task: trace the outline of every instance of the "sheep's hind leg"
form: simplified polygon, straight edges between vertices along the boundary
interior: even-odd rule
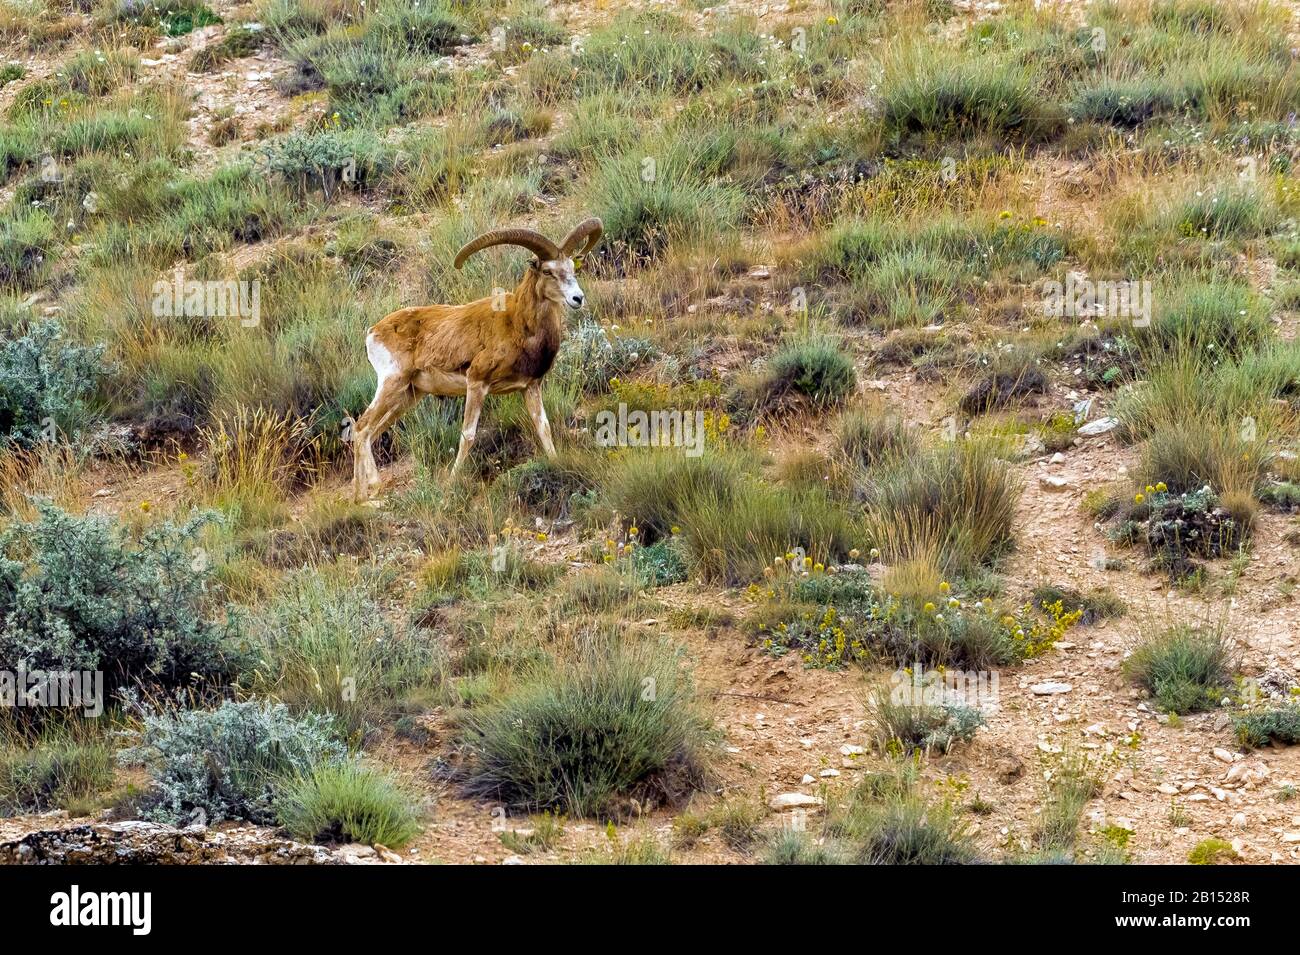
[[[372,445],[419,397],[408,384],[395,378],[391,378],[381,384],[373,401],[357,422],[352,431],[354,463],[353,496],[355,501],[361,502],[370,498],[381,483],[379,471],[374,458]]]

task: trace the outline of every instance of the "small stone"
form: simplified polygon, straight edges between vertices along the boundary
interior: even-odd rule
[[[1242,829],[1246,827],[1247,823],[1247,818],[1245,812],[1238,812],[1232,817],[1231,824],[1235,829]]]
[[[1057,695],[1067,693],[1072,690],[1072,685],[1067,683],[1048,681],[1041,683],[1035,684],[1030,687],[1031,692],[1035,695],[1045,696],[1050,695]]]
[[[838,770],[833,768],[825,768],[819,774],[819,776],[825,778],[830,778],[839,777],[842,773]]]
[[[1230,751],[1217,747],[1212,750],[1215,758],[1227,763],[1232,763],[1238,760],[1238,756]]]
[[[1106,433],[1116,428],[1119,423],[1118,419],[1113,417],[1108,416],[1096,420],[1083,425],[1079,428],[1077,433],[1082,436],[1094,436]]]
[[[857,756],[865,754],[865,748],[861,746],[849,744],[845,744],[840,747],[841,756]]]
[[[801,784],[807,784],[815,782],[815,778],[809,774],[804,774],[801,780]]]
[[[1058,476],[1042,475],[1039,480],[1040,487],[1045,490],[1054,492],[1068,490],[1070,487],[1070,482],[1066,479]]]
[[[818,797],[796,792],[779,794],[769,801],[769,807],[774,811],[780,812],[788,809],[814,807],[822,805],[822,800]]]

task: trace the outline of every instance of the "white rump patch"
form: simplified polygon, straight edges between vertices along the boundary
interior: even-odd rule
[[[382,391],[386,382],[401,371],[400,367],[390,351],[372,333],[367,334],[366,345],[368,357],[378,376],[376,399]]]

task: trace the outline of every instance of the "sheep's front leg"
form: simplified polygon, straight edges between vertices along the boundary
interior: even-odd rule
[[[540,444],[547,457],[553,459],[557,455],[552,439],[551,428],[543,405],[540,381],[534,381],[527,386],[524,394],[525,404],[534,427]]]
[[[471,381],[467,385],[466,401],[462,428],[457,455],[452,468],[452,475],[457,474],[468,455],[471,447],[474,442],[484,399],[490,390],[487,382]]]

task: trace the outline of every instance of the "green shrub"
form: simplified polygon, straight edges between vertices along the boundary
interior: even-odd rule
[[[785,346],[774,355],[769,364],[765,384],[769,402],[788,394],[796,393],[810,399],[815,405],[826,406],[838,403],[850,394],[856,385],[856,375],[851,358],[832,340],[815,338]]]
[[[1144,640],[1124,662],[1124,671],[1129,679],[1147,689],[1162,710],[1179,715],[1214,708],[1232,682],[1234,651],[1225,633],[1220,629],[1196,629],[1187,625],[1178,625],[1162,633]]]
[[[368,130],[328,130],[313,132],[294,132],[263,147],[269,169],[297,187],[300,194],[305,195],[309,189],[319,188],[328,202],[345,182],[363,189],[391,168],[392,161],[382,143]]]
[[[552,375],[565,382],[567,387],[580,396],[592,394],[607,388],[611,379],[626,375],[642,364],[656,358],[657,349],[648,339],[620,334],[612,336],[597,322],[584,314],[566,337],[556,357]]]
[[[215,70],[232,60],[251,56],[256,53],[266,39],[266,33],[258,26],[247,24],[237,24],[232,26],[220,40],[200,49],[192,56],[189,67],[191,72],[207,72]]]
[[[1188,856],[1188,863],[1194,865],[1215,865],[1232,861],[1240,857],[1231,844],[1225,840],[1216,838],[1210,838],[1201,841],[1192,849]]]
[[[955,703],[932,704],[915,700],[896,701],[889,689],[881,688],[870,698],[868,717],[874,739],[881,751],[895,755],[936,751],[947,753],[954,745],[971,741],[980,726],[987,723],[978,709]]]
[[[233,643],[240,629],[235,617],[211,613],[205,589],[212,572],[196,547],[196,535],[211,518],[200,514],[179,525],[164,521],[135,534],[99,516],[73,516],[44,501],[37,501],[38,517],[34,522],[14,521],[0,535],[0,667],[13,671],[21,662],[30,670],[103,670],[106,693],[141,683],[168,689],[201,687],[205,682],[225,680],[243,660]]]
[[[134,733],[132,745],[119,753],[119,759],[126,765],[144,765],[153,783],[143,812],[146,818],[173,824],[187,824],[198,818],[209,824],[230,818],[260,823],[275,822],[274,798],[290,777],[310,776],[320,765],[342,762],[347,754],[328,720],[313,713],[295,717],[285,705],[253,701],[238,703],[226,701],[214,710],[183,710],[172,713],[144,713],[141,728]]]
[[[1032,598],[1034,605],[1040,607],[1053,604],[1059,601],[1066,612],[1080,611],[1080,623],[1086,625],[1102,620],[1122,616],[1126,613],[1127,608],[1124,601],[1107,588],[1095,589],[1086,593],[1066,586],[1051,584],[1040,584],[1033,589]]]
[[[710,729],[676,656],[657,646],[602,648],[575,662],[558,664],[515,689],[500,700],[469,712],[460,730],[469,757],[464,780],[467,792],[531,811],[555,810],[577,815],[603,815],[619,810],[624,800],[636,798],[642,805],[676,801],[700,785]]]
[[[1125,80],[1104,79],[1079,91],[1069,108],[1072,119],[1083,122],[1095,122],[1130,129],[1176,110],[1182,100],[1181,92],[1160,79],[1143,77],[1139,79]]]
[[[110,0],[105,13],[109,19],[138,25],[159,27],[168,36],[176,37],[185,35],[200,27],[222,22],[220,18],[200,0]]]
[[[80,346],[66,339],[58,323],[46,321],[34,325],[25,334],[0,342],[0,448],[9,441],[28,448],[51,435],[48,426],[72,442],[83,441],[94,419],[92,403],[104,372],[104,346]]]
[[[650,586],[655,587],[669,585],[687,580],[687,559],[680,544],[672,539],[665,539],[635,550],[633,556],[634,565],[639,576]]]
[[[562,519],[587,503],[595,486],[595,463],[591,457],[580,453],[563,452],[555,459],[539,458],[516,465],[500,478],[513,500],[531,512]]]
[[[1245,746],[1258,748],[1275,741],[1287,745],[1292,745],[1300,741],[1300,707],[1293,704],[1265,709],[1250,711],[1234,718],[1234,730],[1239,741]]]
[[[348,843],[379,844],[391,849],[401,848],[417,836],[421,829],[412,798],[391,777],[354,759],[319,765],[307,774],[287,780],[278,787],[274,803],[279,822],[297,839],[320,843]]]

